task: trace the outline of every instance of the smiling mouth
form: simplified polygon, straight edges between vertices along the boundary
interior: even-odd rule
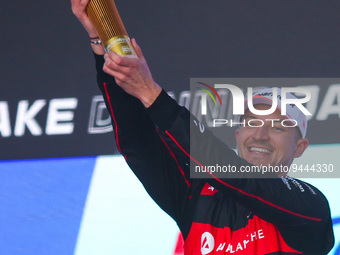
[[[264,148],[256,147],[250,147],[249,150],[251,152],[265,153],[269,154],[272,152],[269,150]]]

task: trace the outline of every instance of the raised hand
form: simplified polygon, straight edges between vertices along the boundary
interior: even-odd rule
[[[104,72],[114,76],[118,85],[129,94],[141,100],[145,107],[149,107],[155,100],[160,93],[161,89],[158,84],[155,83],[146,61],[144,57],[141,49],[137,44],[135,39],[132,39],[131,42],[137,54],[137,58],[133,57],[122,57],[113,52],[108,53],[110,54],[105,54],[105,63],[103,67]]]
[[[71,0],[71,8],[74,15],[76,16],[87,32],[89,36],[89,38],[97,38],[98,36],[98,32],[89,18],[86,12],[86,7],[89,1],[90,0]],[[91,45],[93,50],[96,54],[100,54],[101,55],[105,53],[103,45],[97,44],[98,45],[92,44]]]

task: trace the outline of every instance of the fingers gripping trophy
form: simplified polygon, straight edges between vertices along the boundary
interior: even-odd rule
[[[136,54],[131,44],[127,33],[116,6],[113,0],[90,0],[86,8],[86,12],[89,18],[92,22],[98,33],[101,41],[95,41],[104,44],[104,48],[107,53],[111,51],[116,53],[121,56],[128,57],[135,57]]]

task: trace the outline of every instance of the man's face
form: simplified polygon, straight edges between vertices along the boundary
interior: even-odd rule
[[[281,115],[279,110],[276,110],[273,114],[261,116],[254,114],[247,110],[244,117],[246,123],[245,127],[241,126],[236,132],[237,147],[239,156],[250,163],[258,166],[262,165],[283,166],[290,166],[294,158],[299,157],[308,145],[308,139],[299,139],[297,127],[284,127],[280,122],[286,118]],[[254,121],[255,119],[262,120],[264,124],[260,127],[255,127],[247,126],[248,121],[251,120],[251,125],[262,125],[260,121]],[[255,109],[264,110],[271,108],[267,105],[257,105]],[[280,121],[273,122],[271,121],[266,121],[266,119],[279,119]],[[283,125],[289,125],[286,121]]]

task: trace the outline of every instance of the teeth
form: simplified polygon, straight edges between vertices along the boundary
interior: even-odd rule
[[[250,151],[260,152],[265,153],[270,153],[270,151],[266,149],[257,147],[252,147],[251,146]]]

